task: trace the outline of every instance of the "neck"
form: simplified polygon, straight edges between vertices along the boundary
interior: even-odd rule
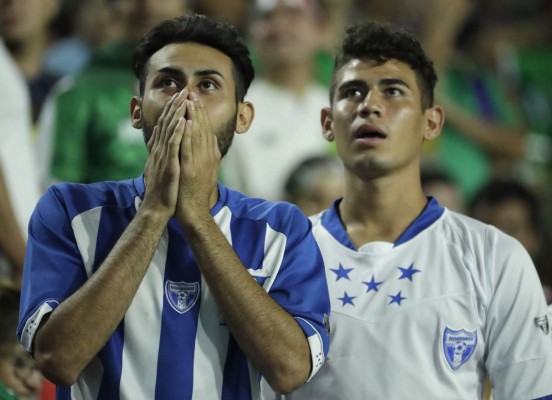
[[[341,218],[352,241],[358,247],[373,241],[395,242],[405,230],[423,210],[427,203],[427,199],[422,191],[419,176],[399,180],[395,177],[386,176],[370,180],[362,180],[357,177],[352,177],[348,173],[345,180],[344,198],[340,205]]]
[[[311,63],[301,63],[303,64],[287,65],[267,65],[263,67],[263,78],[271,83],[301,96],[307,88],[315,79]]]
[[[31,38],[27,38],[25,41],[18,43],[8,43],[8,47],[15,61],[18,65],[23,74],[27,80],[31,80],[37,77],[42,70],[43,58],[44,53],[48,45],[48,38],[44,35],[35,35]]]

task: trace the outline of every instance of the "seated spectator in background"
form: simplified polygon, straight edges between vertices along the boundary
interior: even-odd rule
[[[310,216],[316,214],[329,207],[337,199],[343,195],[343,166],[341,162],[338,158],[331,156],[315,156],[304,160],[297,165],[293,170],[286,181],[284,189],[285,195],[285,200],[297,205],[301,209],[305,215]]]
[[[2,0],[0,4],[0,34],[3,38],[13,58],[25,77],[30,89],[33,122],[36,121],[46,98],[52,87],[60,77],[44,71],[44,56],[51,43],[50,25],[58,13],[60,0]]]
[[[0,278],[12,279],[20,283],[25,253],[25,244],[27,236],[27,227],[31,213],[40,196],[39,175],[34,160],[31,139],[31,108],[28,87],[21,72],[7,50],[0,36],[0,188]]]
[[[435,197],[441,205],[452,211],[463,213],[465,208],[465,203],[463,194],[457,183],[445,172],[439,169],[428,167],[422,168],[421,177],[422,190],[427,195]]]
[[[242,36],[247,35],[248,9],[249,0],[231,0],[227,1],[213,0],[190,0],[190,6],[196,13],[203,14],[211,18],[229,23],[236,27]]]
[[[0,282],[0,400],[32,400],[37,398],[38,393],[43,381],[43,377],[35,366],[34,361],[18,341],[14,331],[17,329],[20,292],[14,287],[4,282]]]
[[[62,0],[60,12],[57,17],[52,28],[56,36],[55,40],[46,52],[44,62],[44,71],[58,76],[73,75],[79,72],[89,63],[92,51],[104,44],[116,34],[116,22],[113,17],[112,10],[107,0]]]
[[[329,153],[330,146],[325,142],[320,134],[320,110],[328,100],[325,88],[316,82],[313,60],[315,54],[320,45],[319,40],[316,3],[302,0],[278,1],[265,1],[259,0],[254,3],[254,15],[251,26],[251,37],[253,48],[260,61],[258,78],[252,83],[247,99],[255,104],[255,121],[246,137],[238,134],[229,153],[222,163],[222,178],[224,182],[251,196],[281,201],[284,197],[283,188],[286,179],[296,164],[307,157]]]
[[[128,99],[139,92],[136,83],[129,68],[133,45],[159,21],[187,13],[187,0],[167,0],[162,2],[154,0],[115,0],[113,5],[116,19],[120,25],[121,37],[108,43],[94,52],[89,66],[75,78],[62,81],[55,91],[42,116],[37,148],[39,165],[45,173],[44,187],[53,181],[67,181],[87,183],[105,180],[118,180],[137,175],[141,172],[147,157],[140,131],[133,128],[128,112]]]
[[[479,190],[470,203],[468,211],[470,216],[483,222],[493,225],[504,232],[512,236],[520,241],[532,258],[544,289],[548,304],[552,304],[552,243],[548,232],[542,222],[541,205],[536,195],[532,193],[530,189],[521,183],[513,180],[493,180]]]
[[[520,104],[497,77],[493,57],[481,43],[485,32],[481,21],[476,14],[467,14],[456,39],[448,51],[448,57],[443,58],[440,65],[442,81],[438,87],[436,95],[437,100],[447,111],[443,134],[433,143],[425,147],[424,157],[437,163],[457,182],[468,199],[486,182],[493,177],[509,177],[515,174],[517,165],[526,158],[528,130],[524,122],[523,111]]]

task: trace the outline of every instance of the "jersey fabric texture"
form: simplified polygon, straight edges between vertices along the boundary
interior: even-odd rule
[[[492,400],[533,399],[552,395],[552,341],[544,296],[534,267],[527,253],[517,241],[494,228],[443,208],[432,198],[422,214],[409,226],[396,243],[372,242],[356,249],[345,231],[338,215],[337,205],[312,218],[314,233],[324,258],[332,308],[330,350],[325,365],[311,381],[285,398],[292,399],[358,400],[381,399],[482,399],[486,371],[493,386]],[[264,399],[279,398],[268,390],[263,393]]]
[[[169,222],[147,272],[124,318],[106,345],[86,368],[71,388],[57,388],[57,399],[161,399],[258,399],[260,375],[250,365],[226,326],[203,279],[190,247],[177,220],[173,218]],[[32,352],[33,338],[42,318],[53,310],[80,287],[101,264],[136,213],[144,193],[143,176],[132,180],[85,185],[64,183],[51,187],[39,202],[30,222],[18,336],[25,348]],[[219,184],[219,200],[211,211],[216,222],[252,276],[278,304],[293,316],[304,331],[309,343],[313,365],[311,377],[323,363],[328,348],[327,317],[330,305],[321,255],[311,231],[311,222],[293,205],[248,198]]]
[[[132,127],[129,111],[129,100],[138,93],[138,82],[129,68],[133,45],[122,42],[114,42],[94,52],[90,65],[79,75],[62,80],[56,88],[52,97],[45,107],[44,114],[41,118],[38,141],[40,145],[39,158],[42,167],[47,170],[45,178],[46,182],[57,181],[66,181],[88,183],[110,180],[121,180],[141,174],[147,158],[147,153],[142,132]]]

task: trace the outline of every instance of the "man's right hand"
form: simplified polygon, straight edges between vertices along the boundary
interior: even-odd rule
[[[180,175],[180,168],[179,151],[186,123],[185,114],[188,101],[188,90],[184,89],[172,97],[165,107],[157,122],[147,146],[149,154],[145,169],[146,189],[142,208],[159,212],[160,216],[168,220],[175,214],[178,194]]]

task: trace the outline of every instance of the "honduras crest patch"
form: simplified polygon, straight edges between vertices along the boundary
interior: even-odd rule
[[[462,365],[472,356],[477,344],[477,335],[476,331],[471,332],[464,330],[453,330],[447,327],[446,327],[443,333],[443,348],[445,357],[449,365],[453,370],[457,370]]]
[[[183,281],[177,282],[167,280],[165,284],[165,294],[168,301],[172,308],[179,313],[182,314],[186,312],[193,307],[199,297],[200,289],[199,282],[189,283]]]

